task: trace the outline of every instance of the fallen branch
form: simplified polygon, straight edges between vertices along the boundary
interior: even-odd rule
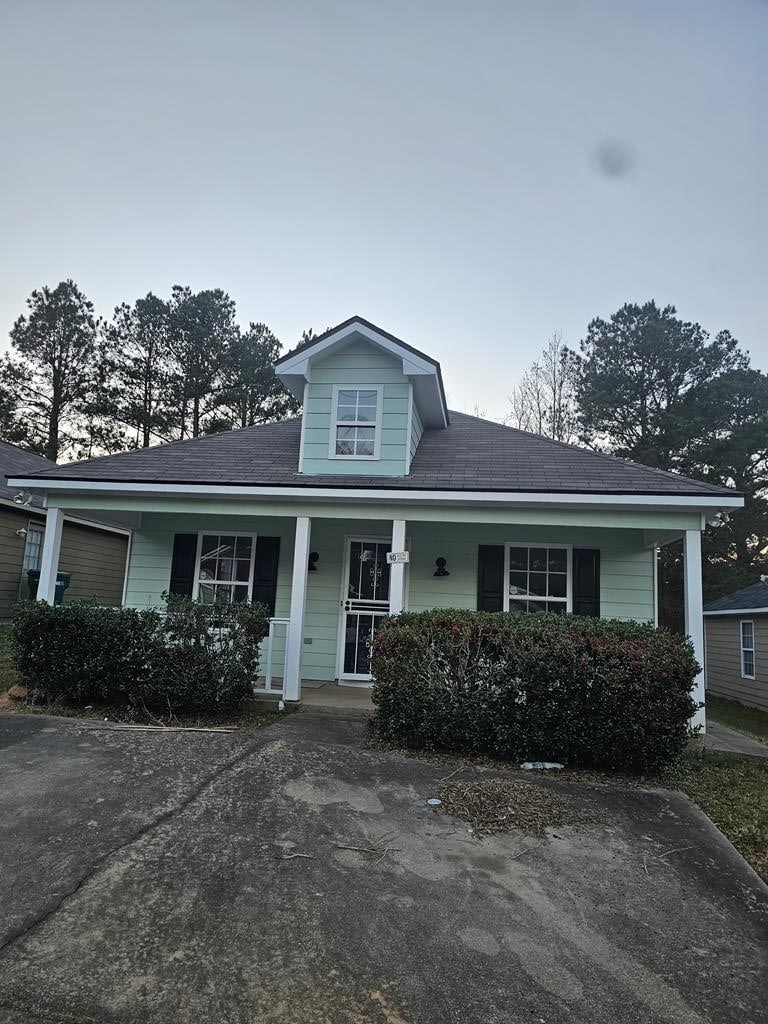
[[[277,859],[284,860],[288,860],[300,858],[305,859],[314,859],[314,855],[303,853],[291,853],[285,855]]]
[[[111,725],[111,728],[118,730],[149,731],[158,733],[165,732],[194,732],[217,733],[234,733],[238,731],[236,728],[232,727],[166,726],[161,726],[119,723]]]
[[[686,847],[678,848],[670,850],[660,855],[658,859],[663,859],[673,854],[687,851],[693,849],[692,845]]]

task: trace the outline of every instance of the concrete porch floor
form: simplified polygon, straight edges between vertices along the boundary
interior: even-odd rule
[[[359,713],[372,713],[374,709],[370,688],[365,686],[344,686],[334,682],[308,680],[301,683],[300,706],[314,710],[329,710]],[[273,694],[259,694],[254,698],[258,701],[278,702],[282,697],[282,693],[276,690]]]

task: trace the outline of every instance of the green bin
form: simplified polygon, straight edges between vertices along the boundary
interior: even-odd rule
[[[59,605],[63,603],[64,593],[70,585],[72,573],[59,571],[57,575],[55,590],[54,604]],[[40,574],[39,570],[29,570],[27,573],[28,578],[29,596],[30,600],[36,600],[39,583]]]

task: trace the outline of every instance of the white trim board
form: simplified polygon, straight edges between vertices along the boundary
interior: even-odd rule
[[[352,385],[332,385],[331,413],[328,452],[328,459],[334,461],[380,461],[383,418],[384,385],[380,384],[369,385],[356,383]],[[372,391],[376,393],[376,418],[374,422],[362,421],[346,422],[338,420],[338,400],[340,391]],[[356,427],[374,427],[374,450],[372,455],[346,455],[337,453],[336,448],[338,428],[343,426]]]
[[[117,533],[130,538],[132,532],[130,528],[126,528],[82,518],[65,512],[64,517],[65,522],[69,522],[97,530]],[[46,520],[48,509],[44,507],[16,502],[11,499],[0,498],[0,505],[28,515],[37,515]]]
[[[671,507],[701,509],[742,508],[745,500],[740,496],[597,494],[566,492],[535,492],[393,489],[385,488],[340,488],[147,482],[120,482],[55,479],[40,479],[20,477],[10,479],[11,486],[39,488],[50,491],[116,494],[122,493],[164,497],[181,494],[190,496],[240,498],[249,499],[263,497],[291,498],[303,503],[313,500],[396,502],[420,504],[478,504],[516,506],[532,506],[616,507],[667,508]]]
[[[334,331],[321,342],[295,352],[291,357],[277,362],[276,374],[298,399],[303,388],[303,380],[309,379],[311,364],[314,360],[332,351],[358,336],[376,345],[402,361],[403,374],[412,382],[417,382],[425,425],[441,428],[448,426],[448,415],[440,385],[439,365],[429,361],[356,319],[344,327]]]
[[[703,611],[704,617],[733,616],[768,615],[768,606],[761,608],[745,608],[726,610]]]

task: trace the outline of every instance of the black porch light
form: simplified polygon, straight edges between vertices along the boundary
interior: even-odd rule
[[[317,571],[317,562],[319,558],[319,553],[314,551],[309,553],[308,560],[308,571]]]
[[[436,570],[433,575],[435,577],[445,577],[450,575],[450,573],[446,567],[446,559],[443,557],[439,557],[435,560]]]

